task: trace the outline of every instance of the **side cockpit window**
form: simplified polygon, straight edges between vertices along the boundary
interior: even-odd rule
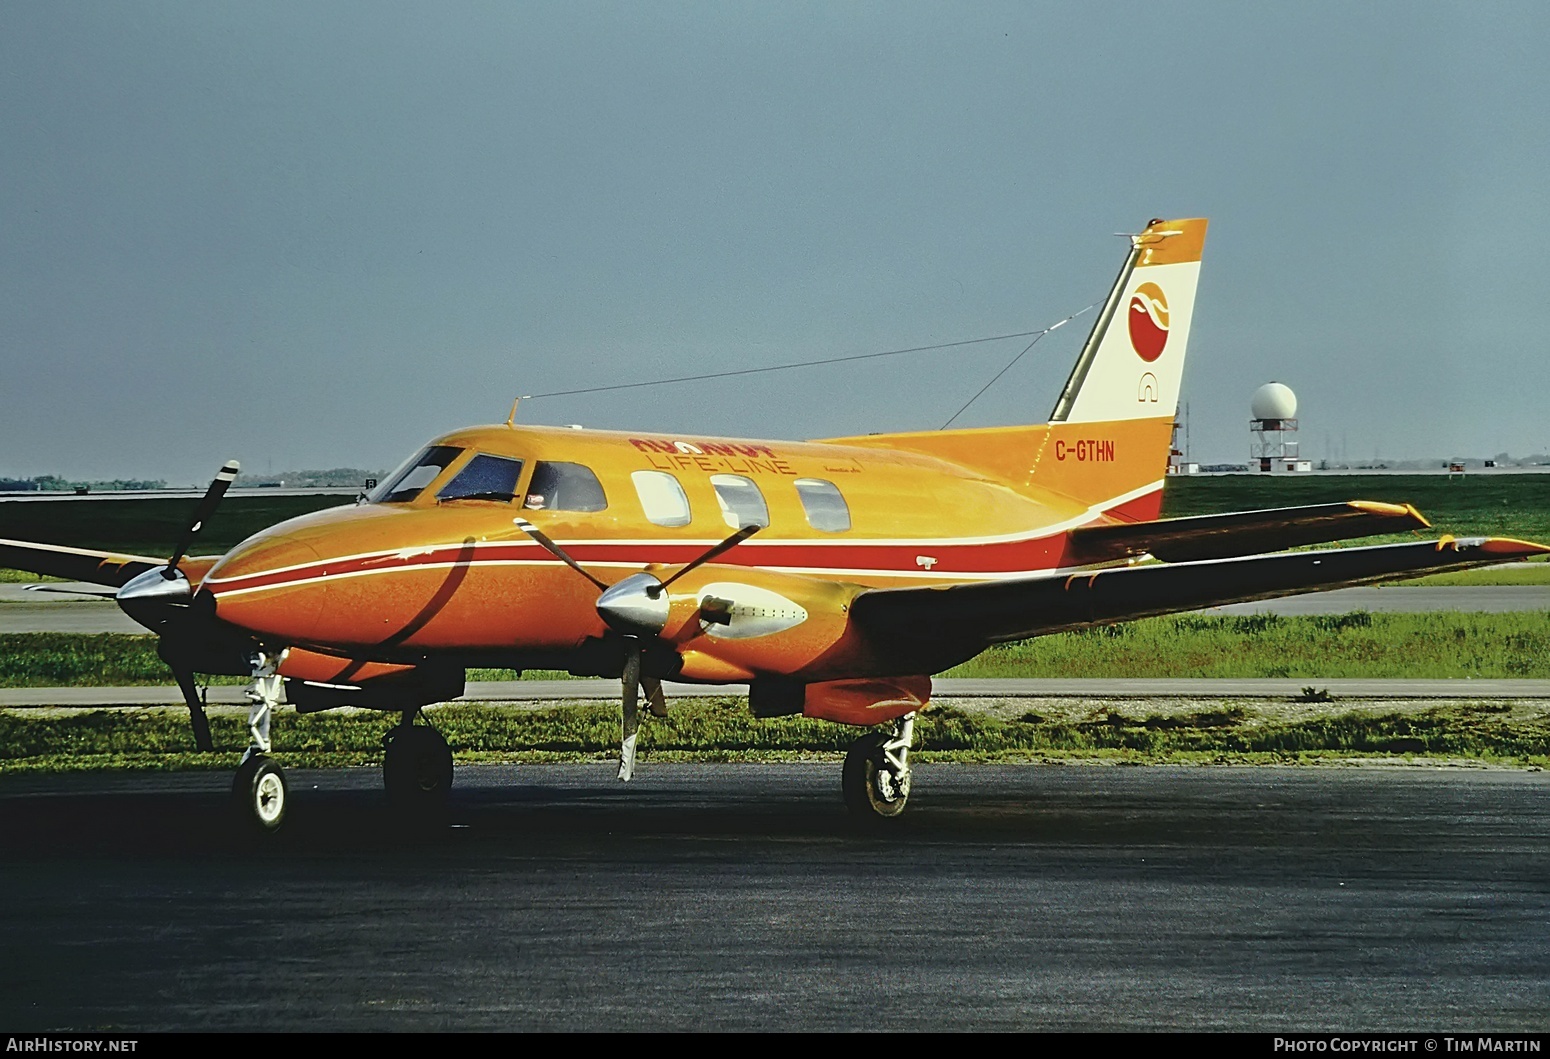
[[[607,509],[607,498],[600,481],[590,468],[577,463],[540,461],[535,466],[533,475],[528,487],[524,507],[533,510],[557,510],[583,512],[597,512]]]
[[[437,495],[438,501],[469,500],[511,501],[515,499],[517,483],[523,469],[523,460],[481,453],[474,456]]]
[[[745,476],[720,474],[711,476],[710,481],[717,495],[723,519],[727,525],[735,529],[750,525],[765,527],[769,525],[769,516],[766,502],[756,483]]]
[[[412,501],[432,482],[464,451],[456,446],[432,446],[425,449],[403,465],[367,495],[367,501],[374,503],[402,503]]]
[[[675,477],[669,473],[656,471],[637,471],[632,473],[631,477],[644,512],[648,520],[657,525],[667,527],[687,526],[692,519],[688,499],[681,485]]]
[[[800,478],[793,482],[802,503],[807,520],[812,528],[826,532],[843,532],[851,529],[851,519],[847,504],[837,486],[827,480]]]

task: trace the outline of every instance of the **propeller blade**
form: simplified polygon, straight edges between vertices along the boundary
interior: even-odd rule
[[[229,460],[214,478],[200,502],[188,527],[166,567],[168,574],[175,569],[208,519],[213,513],[240,470],[240,464],[235,460]]]
[[[618,779],[627,783],[633,776],[640,720],[638,705],[644,647],[638,638],[630,637],[626,640],[628,652],[622,676],[623,688],[621,756]]]
[[[181,690],[190,713],[190,721],[197,747],[201,752],[213,752],[213,744],[204,705],[199,697],[192,672],[184,669],[174,669],[174,675]]]
[[[646,676],[641,679],[642,687],[646,693],[649,712],[653,717],[662,718],[668,716],[668,708],[662,689],[660,680],[654,677]]]
[[[724,540],[678,570],[663,582],[655,594],[658,595],[681,577],[700,566],[713,560],[760,531],[763,527],[751,524],[742,527]]]
[[[572,569],[586,578],[602,591],[611,587],[587,571],[545,534],[525,519],[517,518],[512,521],[520,530]]]

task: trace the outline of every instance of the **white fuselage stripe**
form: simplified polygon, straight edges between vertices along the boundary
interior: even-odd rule
[[[1055,536],[1085,524],[1108,511],[1164,487],[1160,480],[1092,506],[1081,515],[1031,531],[982,537],[882,539],[877,538],[746,540],[738,549],[782,547],[892,547],[933,548],[1031,542]],[[327,564],[411,559],[450,547],[481,549],[507,547],[525,540],[522,536],[505,539],[454,545],[433,545],[367,552],[310,561],[232,577],[207,578],[202,584],[212,587],[258,577],[268,577]],[[1027,576],[1030,571],[943,573],[822,567],[784,567],[751,563],[765,569],[836,575],[840,574],[969,580]],[[571,547],[708,547],[720,543],[719,539],[639,539],[573,538],[557,542]],[[400,565],[377,571],[354,571],[250,588],[224,590],[220,595],[233,595],[274,587],[286,587],[337,578],[404,570]],[[459,565],[547,565],[547,561],[498,560],[488,561],[470,561],[415,565],[414,569],[444,568]],[[643,563],[583,560],[588,566],[639,567]],[[1032,573],[1052,572],[1047,568],[1039,568]]]

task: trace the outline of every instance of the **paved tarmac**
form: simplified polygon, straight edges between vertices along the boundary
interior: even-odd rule
[[[1354,611],[1385,612],[1429,612],[1450,610],[1497,613],[1519,611],[1550,610],[1550,585],[1523,586],[1462,586],[1354,588],[1213,608],[1201,612],[1208,614],[1276,613],[1286,615],[1344,614]],[[17,584],[0,584],[0,633],[43,632],[144,634],[146,630],[123,614],[112,601],[29,591]]]
[[[1550,610],[1550,585],[1482,586],[1414,586],[1392,585],[1381,587],[1357,587],[1212,608],[1201,612],[1207,614],[1228,614],[1273,613],[1281,615],[1326,615],[1365,611],[1375,613],[1414,613],[1444,611],[1460,611],[1497,613]]]
[[[919,765],[911,809],[887,831],[856,831],[839,803],[837,765],[646,765],[628,788],[613,782],[611,765],[460,767],[448,825],[410,834],[388,816],[375,769],[293,773],[288,830],[258,846],[234,836],[224,812],[225,774],[0,776],[0,1030],[738,1030],[1093,1029],[1540,1031],[1550,1022],[1550,783],[1542,772],[1416,768],[1224,768]]]

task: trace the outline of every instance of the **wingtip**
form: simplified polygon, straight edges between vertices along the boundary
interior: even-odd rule
[[[1371,514],[1382,516],[1409,520],[1414,524],[1414,528],[1420,529],[1431,528],[1431,523],[1411,504],[1397,504],[1375,501],[1358,500],[1349,502],[1350,507]]]
[[[1486,538],[1480,542],[1479,547],[1488,554],[1499,555],[1510,558],[1522,558],[1550,554],[1550,546],[1512,538]]]

